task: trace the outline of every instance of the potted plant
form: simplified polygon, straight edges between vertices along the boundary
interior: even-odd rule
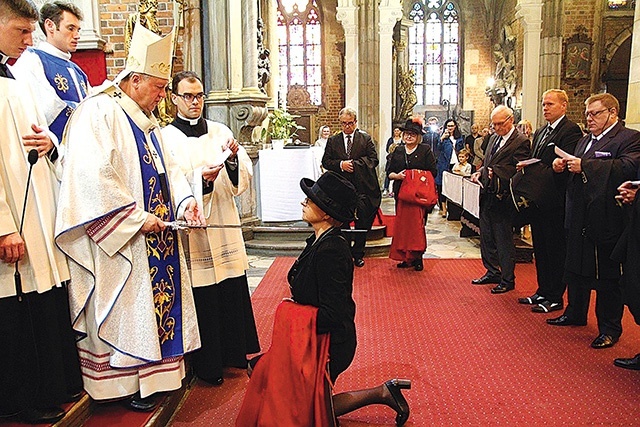
[[[269,115],[269,124],[266,130],[263,130],[263,139],[265,131],[268,135],[274,148],[282,148],[287,143],[291,142],[291,139],[299,129],[306,129],[295,122],[295,119],[301,116],[293,115],[282,109],[274,109]]]

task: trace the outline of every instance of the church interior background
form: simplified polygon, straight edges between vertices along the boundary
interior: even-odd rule
[[[256,162],[259,150],[270,142],[263,137],[269,111],[285,107],[305,128],[296,135],[302,142],[313,143],[322,124],[338,130],[338,111],[346,105],[358,110],[358,126],[370,133],[377,143],[380,160],[384,160],[384,144],[391,135],[393,126],[415,115],[457,119],[465,135],[473,122],[486,127],[492,107],[503,103],[514,109],[518,118],[529,119],[536,128],[543,122],[539,105],[542,92],[553,87],[566,90],[570,100],[568,116],[578,123],[583,122],[584,101],[591,93],[612,92],[621,102],[621,114],[629,127],[640,128],[639,91],[633,90],[640,82],[639,44],[633,41],[634,27],[640,15],[633,0],[222,0],[208,1],[186,0],[162,1],[148,0],[73,0],[85,13],[79,50],[72,57],[88,74],[93,86],[115,76],[124,65],[128,27],[136,21],[163,35],[177,29],[173,66],[174,72],[190,69],[202,75],[206,91],[206,117],[228,125]],[[259,221],[256,189],[239,201],[244,224]]]

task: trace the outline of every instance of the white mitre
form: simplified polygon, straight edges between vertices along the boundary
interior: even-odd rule
[[[118,82],[128,75],[133,72],[141,73],[163,79],[170,80],[171,76],[171,65],[173,40],[175,35],[173,29],[169,34],[164,37],[159,36],[146,28],[138,22],[135,26],[132,37],[128,55],[126,61],[124,70],[116,77],[115,82]]]

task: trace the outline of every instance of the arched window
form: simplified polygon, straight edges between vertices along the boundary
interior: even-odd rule
[[[321,46],[321,24],[316,0],[278,0],[278,20],[279,56],[280,94],[285,97],[289,87],[296,85],[304,86],[309,93],[312,105],[320,105],[322,99],[321,84],[321,63],[322,59]]]
[[[413,26],[409,30],[409,67],[415,71],[415,88],[418,99],[417,103],[421,105],[439,105],[443,100],[447,100],[453,105],[458,104],[459,76],[459,18],[456,4],[449,0],[415,0],[408,17],[413,21]]]
[[[607,5],[609,10],[634,10],[635,8],[635,0],[607,0]]]

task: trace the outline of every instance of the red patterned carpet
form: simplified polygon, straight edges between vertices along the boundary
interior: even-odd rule
[[[546,317],[555,317],[559,312],[546,315],[531,313],[529,307],[517,304],[516,297],[530,295],[534,291],[535,273],[533,264],[519,264],[516,270],[518,290],[502,295],[490,295],[489,286],[472,286],[469,280],[484,273],[480,260],[445,260],[425,259],[425,270],[421,273],[397,269],[390,259],[367,259],[364,269],[356,269],[354,295],[357,305],[358,349],[354,363],[338,380],[335,392],[372,386],[396,376],[413,379],[413,388],[405,393],[411,407],[411,416],[406,426],[456,425],[638,425],[640,417],[640,372],[628,371],[614,367],[611,361],[617,357],[627,357],[640,352],[640,328],[634,324],[629,314],[625,313],[625,331],[620,342],[611,349],[593,350],[588,345],[598,333],[592,313],[587,327],[552,327],[543,322]],[[173,426],[233,426],[248,381],[243,370],[234,370],[227,373],[223,387],[207,387],[198,382],[173,421]],[[274,263],[252,297],[263,350],[269,346],[274,310],[279,301],[289,295],[285,277],[293,259],[278,258]],[[340,418],[342,427],[394,425],[395,413],[380,405],[362,409]]]

